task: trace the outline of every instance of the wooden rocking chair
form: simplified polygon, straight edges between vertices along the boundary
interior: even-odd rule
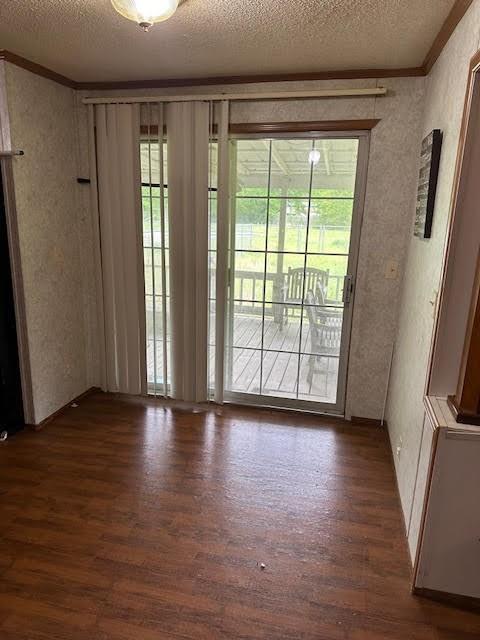
[[[282,303],[280,321],[281,327],[288,322],[288,315],[289,309],[293,311],[292,315],[294,315],[296,310],[302,311],[299,307],[302,303],[303,292],[316,292],[316,296],[321,296],[323,299],[313,304],[324,304],[328,287],[329,271],[311,267],[304,270],[304,267],[294,268],[289,267],[286,277],[285,283],[281,290],[280,295],[281,299],[277,301]]]
[[[329,351],[331,352],[339,348],[341,339],[343,310],[340,308],[336,309],[332,308],[325,309],[317,306],[319,304],[318,293],[316,297],[312,290],[308,290],[305,300],[305,307],[309,321],[310,333],[310,345],[309,368],[307,379],[309,385],[312,385],[314,373],[317,372],[316,365],[322,356],[328,357]]]

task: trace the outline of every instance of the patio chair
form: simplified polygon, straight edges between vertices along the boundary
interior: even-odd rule
[[[326,299],[329,275],[329,271],[311,267],[304,270],[304,267],[294,268],[289,267],[284,284],[279,293],[280,300],[277,301],[282,303],[282,312],[278,319],[281,327],[288,322],[288,315],[289,309],[295,313],[302,301],[303,292],[315,292],[319,300],[314,304],[325,304]]]
[[[313,291],[309,290],[305,298],[305,307],[309,323],[310,333],[310,345],[309,368],[307,380],[310,385],[312,385],[314,373],[317,372],[316,365],[322,356],[327,356],[331,353],[337,352],[340,346],[342,326],[342,322],[343,310],[340,308],[336,309],[332,308],[322,308],[317,306],[319,303],[318,295],[314,295]]]

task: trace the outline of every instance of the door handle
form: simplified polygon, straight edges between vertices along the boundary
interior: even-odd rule
[[[353,288],[354,286],[353,281],[353,277],[350,275],[346,275],[344,278],[344,283],[342,300],[344,304],[350,304],[353,293]]]

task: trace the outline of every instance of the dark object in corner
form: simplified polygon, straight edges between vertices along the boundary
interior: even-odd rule
[[[10,261],[5,204],[3,189],[1,167],[0,165],[0,433],[5,432],[10,436],[24,426],[23,402],[17,341],[16,322]]]
[[[423,239],[427,239],[431,237],[433,219],[440,161],[443,135],[439,129],[435,129],[422,141],[420,171],[417,198],[414,235]]]
[[[82,184],[90,184],[91,182],[89,178],[77,178],[77,183]]]

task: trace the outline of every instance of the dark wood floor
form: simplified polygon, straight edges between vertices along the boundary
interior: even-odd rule
[[[235,408],[193,413],[138,399],[120,399],[97,393],[48,425],[41,433],[23,432],[0,446],[0,639],[5,640],[166,640],[170,639],[355,640],[459,640],[480,638],[480,617],[410,596],[410,571],[387,439],[379,429],[338,424],[320,426],[313,417]]]

